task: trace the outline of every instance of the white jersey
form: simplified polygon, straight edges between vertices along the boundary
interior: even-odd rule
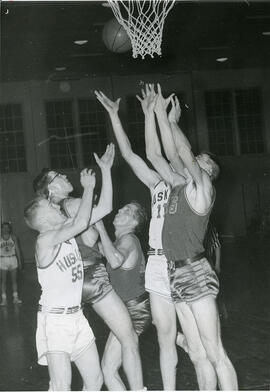
[[[6,241],[5,239],[1,237],[0,240],[0,256],[3,257],[9,257],[16,256],[15,245],[15,243],[11,236]]]
[[[165,181],[161,180],[151,191],[151,211],[152,213],[149,230],[149,246],[156,249],[162,249],[162,231],[164,220],[165,209],[167,204],[171,189],[169,185]]]
[[[60,244],[56,255],[50,264],[43,268],[38,266],[37,270],[38,274],[38,279],[41,286],[42,292],[39,303],[45,307],[51,308],[52,307],[71,307],[80,305],[81,301],[83,280],[83,265],[80,253],[78,247],[74,238]]]

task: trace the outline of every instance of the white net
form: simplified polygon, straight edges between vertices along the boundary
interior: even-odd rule
[[[108,0],[108,1],[118,22],[122,25],[129,35],[132,45],[133,57],[137,58],[139,54],[143,59],[147,55],[153,57],[155,53],[161,56],[161,48],[163,28],[165,19],[175,2],[175,0],[125,0],[127,1],[119,0]]]

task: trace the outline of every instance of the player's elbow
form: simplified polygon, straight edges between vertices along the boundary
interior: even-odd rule
[[[74,220],[74,224],[78,232],[79,233],[87,229],[88,227],[88,220],[84,218],[79,218],[81,219],[76,219]]]

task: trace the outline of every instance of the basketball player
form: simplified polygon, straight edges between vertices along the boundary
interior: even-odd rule
[[[138,232],[147,219],[146,214],[143,208],[139,203],[132,201],[119,210],[114,219],[115,235],[116,240],[113,244],[109,237],[102,221],[96,222],[96,227],[99,232],[102,246],[102,250],[107,260],[107,270],[109,274],[112,285],[127,307],[135,330],[138,336],[145,331],[151,322],[149,296],[144,287],[144,281],[145,261],[142,249],[139,241],[135,233]],[[115,335],[111,332],[108,338],[105,348],[102,360],[102,367],[105,383],[110,390],[123,390],[125,387],[119,375],[118,371],[122,363],[121,352],[121,345]]]
[[[103,380],[98,354],[93,333],[80,307],[83,281],[83,263],[74,236],[86,229],[91,215],[93,191],[95,186],[95,176],[90,170],[84,169],[81,173],[80,180],[84,190],[79,209],[75,217],[69,220],[60,212],[60,208],[52,204],[49,199],[37,198],[27,205],[24,212],[25,220],[29,227],[39,232],[35,249],[38,278],[42,290],[37,318],[36,340],[38,357],[38,363],[42,365],[48,365],[50,380],[50,389],[59,391],[70,390],[71,384],[71,361],[74,361],[80,372],[84,383],[84,390],[100,390]]]
[[[176,371],[177,355],[175,343],[176,335],[176,326],[175,311],[168,301],[170,298],[170,290],[167,271],[167,264],[166,259],[163,253],[161,237],[162,229],[164,218],[164,209],[169,197],[170,191],[170,186],[167,182],[163,181],[158,173],[148,167],[144,160],[133,152],[129,141],[124,131],[120,120],[118,114],[120,98],[113,102],[106,95],[100,91],[95,91],[96,97],[108,112],[110,117],[115,135],[123,157],[136,175],[150,190],[152,203],[151,202],[152,212],[149,233],[149,242],[150,248],[148,261],[145,274],[145,285],[146,289],[150,294],[150,302],[153,321],[157,329],[160,351],[160,363],[164,390],[175,390],[175,375]],[[145,129],[149,126],[153,126],[153,108],[155,104],[155,96],[151,101],[146,103],[152,108],[149,112],[145,110]],[[172,181],[182,183],[185,181],[183,177],[173,172],[171,174]]]
[[[215,191],[211,182],[218,176],[219,169],[214,160],[206,153],[201,154],[195,158],[190,148],[186,142],[186,138],[178,126],[178,133],[172,134],[171,127],[160,127],[162,140],[167,157],[175,169],[179,163],[179,157],[184,165],[187,178],[187,184],[175,185],[171,191],[165,215],[162,238],[163,247],[168,261],[168,265],[171,293],[187,342],[189,355],[194,363],[200,389],[216,389],[216,375],[221,390],[234,390],[238,389],[236,373],[223,347],[221,339],[219,317],[215,300],[218,293],[219,285],[218,279],[205,256],[203,242],[209,218],[215,199]],[[158,122],[167,121],[166,105],[156,104],[155,109],[157,114]],[[164,102],[159,84],[158,87],[158,97],[156,103]],[[179,102],[171,97],[173,109]]]
[[[138,345],[138,339],[133,327],[129,314],[123,302],[113,289],[106,270],[102,254],[99,252],[97,243],[98,237],[98,233],[93,225],[111,211],[112,207],[112,192],[111,169],[114,157],[114,145],[110,143],[101,159],[95,153],[95,158],[102,172],[102,185],[101,194],[97,205],[93,209],[88,230],[76,237],[76,241],[83,259],[84,269],[84,280],[82,298],[83,303],[91,305],[96,312],[106,323],[112,332],[121,343],[123,362],[123,367],[131,389],[138,390],[143,388],[141,364]],[[34,188],[37,194],[50,194],[51,200],[60,206],[63,213],[69,217],[73,217],[77,210],[80,200],[69,197],[69,193],[74,189],[65,176],[55,172],[47,170],[46,172],[40,174],[34,181]],[[114,317],[117,313],[118,317]]]
[[[23,302],[18,298],[17,279],[17,270],[21,269],[22,265],[21,258],[21,254],[20,250],[16,236],[12,232],[12,228],[10,222],[3,222],[1,226],[0,251],[0,270],[1,282],[2,300],[0,306],[6,306],[7,304],[6,284],[8,271],[10,271],[11,279],[12,283],[13,301],[14,304],[20,304]]]

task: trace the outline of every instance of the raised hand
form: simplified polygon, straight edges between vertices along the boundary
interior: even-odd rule
[[[111,143],[107,145],[105,153],[99,158],[97,154],[95,152],[94,155],[96,162],[102,171],[102,169],[111,169],[114,160],[115,152],[115,147],[113,143]]]
[[[80,180],[81,184],[83,187],[84,188],[90,187],[93,188],[95,187],[96,181],[95,173],[90,169],[85,168],[85,169],[82,170],[80,174]]]
[[[154,84],[146,84],[146,85],[145,89],[141,89],[142,97],[142,98],[138,95],[136,95],[136,98],[140,101],[144,114],[147,115],[154,111],[155,103],[156,105],[157,95],[154,89]]]
[[[171,99],[174,95],[174,93],[169,96],[170,97],[165,98],[163,97],[161,87],[159,83],[157,84],[158,96],[156,101],[155,110],[156,114],[162,114],[166,113],[166,110],[171,100]]]
[[[95,90],[95,93],[96,97],[98,100],[104,107],[108,112],[110,115],[117,114],[119,109],[119,105],[121,98],[119,98],[115,101],[110,100],[102,91],[99,91]]]
[[[174,122],[178,123],[180,119],[181,115],[181,109],[179,101],[177,97],[175,96],[176,97],[171,97],[171,99],[170,101],[172,106],[170,111],[168,115],[169,122]]]

